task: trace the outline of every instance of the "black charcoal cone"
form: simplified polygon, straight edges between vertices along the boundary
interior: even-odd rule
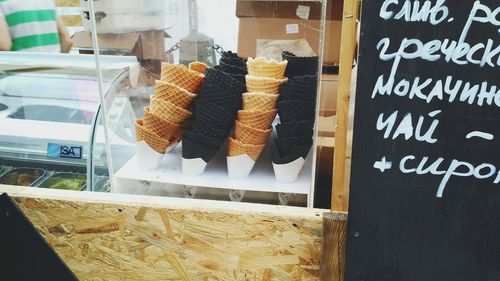
[[[182,157],[186,159],[193,159],[200,158],[207,163],[216,155],[219,149],[217,148],[212,148],[191,140],[185,137],[182,141]]]
[[[202,104],[198,103],[196,104],[194,120],[203,122],[212,126],[210,127],[221,129],[226,129],[232,127],[236,118],[236,112],[231,112],[224,108],[215,104],[209,103]]]
[[[205,77],[205,82],[216,86],[221,89],[225,89],[232,94],[243,94],[246,90],[246,86],[239,81],[235,79],[229,75],[220,70],[213,68],[211,68],[206,70]]]
[[[195,108],[197,104],[203,104],[210,103],[215,104],[222,107],[231,112],[237,110],[241,107],[242,102],[242,98],[241,93],[231,93],[226,89],[222,89],[212,84],[204,83],[201,87],[197,98],[195,102]]]
[[[296,76],[309,75],[317,75],[318,68],[319,62],[319,56],[304,57],[300,57],[288,51],[284,51],[282,54],[282,59],[288,61],[287,66],[285,72],[285,77],[291,78]]]
[[[293,122],[289,123],[280,123],[275,126],[277,132],[278,138],[298,137],[301,136],[308,136],[312,137],[314,133],[313,134],[314,123],[314,119],[309,119],[311,120],[306,120]]]
[[[292,78],[289,78],[287,82],[281,84],[280,89],[280,100],[303,100],[312,101],[316,100],[317,92],[317,76],[305,75],[307,76],[300,76]]]
[[[200,133],[196,132],[192,130],[187,130],[184,134],[183,138],[186,139],[197,142],[207,147],[216,148],[220,148],[221,144],[225,142],[226,138],[216,138]]]
[[[285,100],[283,101],[279,101],[277,105],[279,118],[281,123],[289,123],[304,120],[309,120],[315,118],[315,103],[313,102],[302,101],[292,100]]]
[[[225,129],[215,128],[211,126],[211,125],[199,120],[196,120],[191,126],[190,130],[198,134],[206,135],[212,138],[223,138],[227,139],[228,136],[230,131],[229,129]]]
[[[220,61],[221,62],[235,66],[246,68],[246,59],[244,59],[237,54],[230,51],[226,51],[228,52],[223,52],[221,56]]]
[[[245,68],[247,67],[243,68],[239,66],[234,66],[229,64],[223,63],[225,62],[220,62],[220,64],[218,66],[219,69],[228,74],[235,74],[246,75],[247,73],[247,69]]]
[[[288,148],[286,153],[283,154],[279,151],[284,149],[280,149],[279,144],[275,141],[272,151],[272,160],[274,164],[287,164],[294,161],[299,158],[306,158],[312,146],[312,142],[307,144],[299,145],[293,145]]]

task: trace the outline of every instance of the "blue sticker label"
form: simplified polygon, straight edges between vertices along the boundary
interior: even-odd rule
[[[82,159],[83,146],[75,145],[59,144],[49,143],[47,149],[47,157],[52,158],[63,158],[78,159]]]
[[[47,153],[47,157],[52,158],[59,158],[59,145],[57,144],[50,143],[48,144]]]

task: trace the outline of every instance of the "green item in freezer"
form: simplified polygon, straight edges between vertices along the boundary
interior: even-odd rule
[[[86,181],[86,176],[84,175],[69,173],[57,173],[42,182],[39,187],[44,188],[58,189],[73,190],[81,190],[84,185],[85,185]]]

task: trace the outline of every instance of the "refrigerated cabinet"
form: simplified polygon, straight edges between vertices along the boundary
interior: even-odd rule
[[[62,173],[66,173],[66,183],[71,180],[69,175],[74,175],[74,181],[86,181],[79,189],[94,191],[109,189],[108,174],[108,159],[105,147],[105,140],[95,60],[93,55],[47,54],[0,52],[0,134],[0,184],[8,184],[30,186],[37,186],[49,182],[55,182]],[[138,64],[135,58],[102,56],[103,91],[111,114],[109,124],[113,125],[113,121],[127,124],[126,119],[134,120],[135,116],[129,99],[120,99],[121,94],[134,97],[133,91],[138,92]],[[122,139],[112,148],[123,151],[116,154],[117,161],[129,153],[128,141],[133,138],[133,128],[123,127],[119,130],[113,130],[115,140]],[[109,94],[115,84],[120,85],[120,93]],[[136,99],[140,103],[140,93]]]

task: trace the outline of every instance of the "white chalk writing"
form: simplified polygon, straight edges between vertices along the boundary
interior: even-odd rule
[[[422,75],[399,77],[401,64],[412,60],[426,62],[441,62],[458,66],[470,65],[483,72],[494,71],[500,66],[500,47],[498,34],[481,34],[484,38],[473,43],[467,40],[473,26],[490,25],[500,33],[500,7],[490,7],[477,0],[473,4],[458,38],[438,38],[427,41],[416,38],[404,38],[397,42],[388,37],[382,37],[374,47],[378,52],[378,59],[386,63],[390,63],[390,73],[378,75],[372,89],[371,100],[387,96],[424,101],[428,104],[435,102],[460,103],[466,105],[481,107],[500,107],[500,88],[497,84],[498,79],[492,82],[485,79],[478,82],[465,81],[446,74],[442,76],[429,78]],[[500,171],[493,163],[471,163],[472,161],[441,157],[422,156],[418,157],[410,154],[400,158],[398,170],[404,174],[427,175],[437,176],[441,179],[436,191],[436,197],[440,198],[444,196],[447,184],[455,178],[472,178],[498,184],[500,183]],[[439,117],[445,114],[440,108],[423,114],[404,112],[399,108],[393,111],[378,113],[375,126],[377,131],[386,140],[418,141],[427,144],[439,143],[436,132],[440,124]],[[378,15],[383,21],[400,21],[423,24],[433,28],[443,24],[450,24],[456,21],[446,4],[446,0],[427,1],[409,0],[383,0]],[[472,130],[464,136],[468,140],[482,139],[490,141],[494,140],[494,134]],[[381,160],[375,161],[373,167],[382,173],[392,168],[392,163],[385,155]]]

